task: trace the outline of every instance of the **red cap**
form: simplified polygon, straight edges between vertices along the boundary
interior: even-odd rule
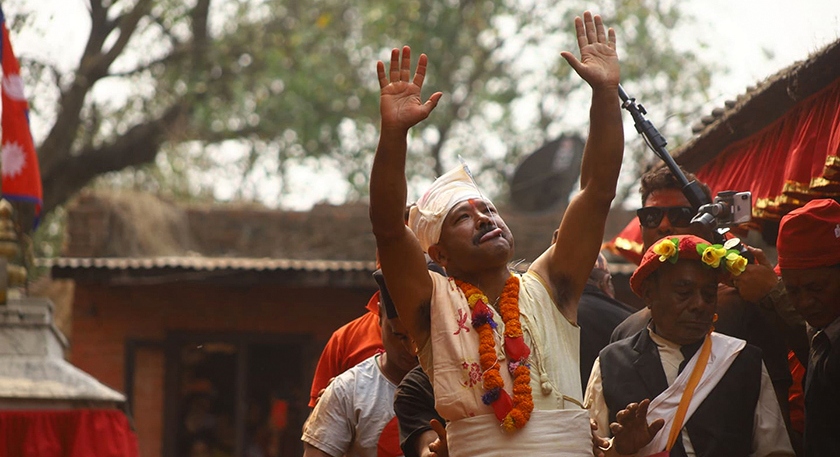
[[[805,205],[792,211],[783,217],[780,224],[776,246],[778,253],[778,268],[783,269],[806,269],[832,266],[840,263],[840,204],[831,199],[817,199],[809,202]]]
[[[700,262],[709,267],[717,270],[724,276],[730,274],[739,275],[744,269],[748,261],[734,249],[728,249],[722,245],[714,244],[694,235],[677,235],[663,238],[655,243],[645,252],[640,265],[630,278],[630,286],[634,293],[641,297],[643,283],[650,275],[666,262],[675,263],[679,261],[691,260]]]

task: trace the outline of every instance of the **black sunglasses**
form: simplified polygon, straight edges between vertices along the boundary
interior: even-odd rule
[[[666,213],[672,226],[684,228],[690,226],[691,221],[696,212],[692,208],[687,206],[667,207],[660,207],[653,206],[637,209],[637,215],[641,225],[645,228],[653,229],[658,227]]]

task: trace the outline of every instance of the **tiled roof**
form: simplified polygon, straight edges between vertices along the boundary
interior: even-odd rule
[[[77,282],[133,286],[171,284],[187,282],[211,285],[254,285],[261,284],[284,287],[376,288],[371,276],[376,267],[375,262],[368,261],[316,260],[183,256],[179,257],[107,258],[70,258],[38,259],[36,266],[50,268],[52,278],[69,278]]]
[[[675,160],[690,171],[695,171],[711,160],[728,145],[750,136],[772,123],[799,102],[809,97],[840,77],[840,39],[811,54],[807,60],[797,62],[750,87],[735,100],[726,101],[723,107],[716,108],[691,127],[695,135],[685,143],[672,151]]]
[[[347,271],[372,272],[376,269],[375,262],[365,261],[311,260],[256,258],[241,258],[185,256],[181,257],[114,258],[66,258],[38,259],[37,264],[42,267],[66,269],[144,270],[159,269],[177,269],[201,271],[226,270],[269,271],[281,271],[290,270],[320,272],[341,271]]]

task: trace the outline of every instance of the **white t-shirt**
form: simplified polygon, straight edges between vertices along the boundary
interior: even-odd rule
[[[340,375],[330,384],[305,423],[301,440],[334,457],[377,457],[377,449],[382,431],[395,417],[393,402],[396,386],[381,373],[378,362],[380,356],[376,355],[367,359]]]

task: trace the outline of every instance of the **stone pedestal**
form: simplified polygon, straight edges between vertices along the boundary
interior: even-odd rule
[[[75,367],[64,359],[64,352],[68,344],[66,339],[54,325],[52,319],[52,304],[47,298],[28,298],[11,299],[4,305],[0,305],[0,409],[90,408],[107,408],[120,407],[126,399],[122,394],[104,385],[91,376]]]

